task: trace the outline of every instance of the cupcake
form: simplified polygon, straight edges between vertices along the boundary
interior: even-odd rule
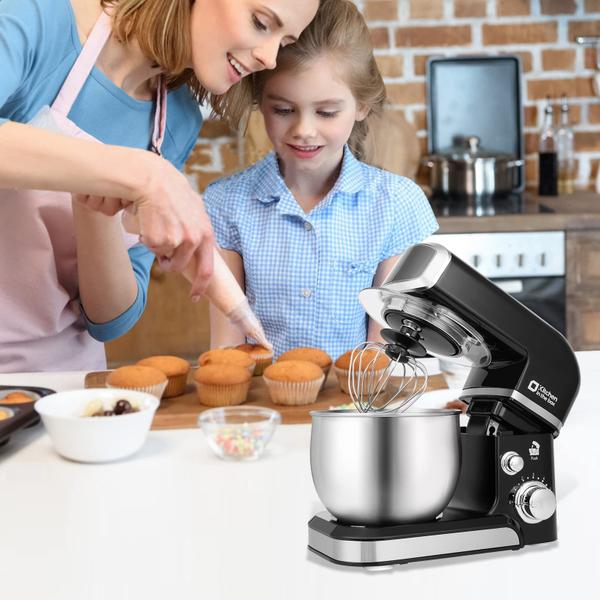
[[[303,405],[310,404],[315,402],[324,379],[323,370],[313,362],[296,360],[276,361],[265,369],[263,376],[273,403],[283,405]]]
[[[355,372],[368,370],[373,373],[373,381],[376,382],[378,378],[382,375],[389,364],[389,358],[384,354],[371,349],[356,351],[354,367]],[[350,366],[353,350],[350,350],[343,354],[335,361],[334,368],[342,393],[350,394],[349,387],[349,382]],[[355,378],[355,386],[359,385]],[[360,352],[360,360],[357,358]]]
[[[17,404],[30,403],[35,401],[35,398],[24,392],[18,391],[14,391],[16,392],[11,392],[0,398],[0,404]]]
[[[324,387],[326,380],[332,364],[332,359],[326,352],[318,348],[306,347],[299,347],[283,353],[278,359],[278,361],[295,360],[302,360],[311,362],[317,364],[322,369],[324,376],[322,387]]]
[[[160,370],[153,367],[137,365],[124,366],[110,372],[107,378],[106,386],[110,388],[121,388],[145,392],[152,394],[160,399],[167,385],[167,376]]]
[[[251,375],[247,367],[230,364],[208,364],[200,367],[195,373],[194,378],[198,397],[201,403],[207,406],[216,407],[238,405],[246,400],[251,379]]]
[[[141,360],[136,363],[138,365],[156,368],[164,373],[168,380],[166,388],[163,394],[164,399],[181,395],[185,392],[187,378],[190,368],[189,362],[176,356],[160,355],[158,356],[152,356]]]
[[[216,364],[233,365],[245,367],[249,371],[250,375],[253,375],[256,364],[254,360],[248,353],[232,348],[218,348],[202,353],[197,360],[200,366],[212,365]]]
[[[246,344],[241,344],[235,347],[235,349],[245,352],[254,360],[256,364],[254,372],[255,376],[261,375],[266,367],[272,363],[273,354],[272,350],[269,350],[261,345],[245,343]]]

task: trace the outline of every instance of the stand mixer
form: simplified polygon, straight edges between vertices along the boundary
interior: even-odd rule
[[[521,548],[526,545],[555,541],[557,537],[553,443],[568,415],[579,388],[579,369],[573,352],[564,336],[439,244],[425,243],[414,246],[403,254],[382,287],[363,290],[358,297],[370,316],[384,327],[381,334],[389,344],[402,347],[414,359],[429,355],[455,361],[471,368],[459,399],[468,405],[469,424],[459,432],[458,467],[443,512],[420,518],[358,522],[333,513],[324,499],[320,454],[327,450],[320,427],[327,419],[326,411],[314,413],[311,443],[311,467],[317,492],[329,511],[314,516],[309,523],[309,549],[334,563],[371,568],[387,567],[395,564],[435,558]],[[411,458],[388,456],[385,461],[420,460],[416,446]],[[354,426],[362,424],[358,419],[381,417],[354,414]],[[411,419],[411,409],[392,418]],[[414,447],[406,445],[404,455]],[[439,453],[445,452],[440,441]],[[380,471],[381,465],[370,465]]]

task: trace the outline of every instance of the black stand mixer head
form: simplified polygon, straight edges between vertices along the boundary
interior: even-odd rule
[[[469,404],[470,430],[495,428],[515,432],[550,432],[556,437],[566,418],[579,388],[579,371],[573,351],[563,336],[531,311],[439,244],[417,244],[404,253],[382,287],[363,290],[359,297],[368,314],[385,328],[381,333],[388,343],[401,347],[414,357],[429,355],[445,358],[472,367],[460,398]]]

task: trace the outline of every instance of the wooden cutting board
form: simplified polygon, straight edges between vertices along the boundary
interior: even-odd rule
[[[317,410],[324,410],[351,402],[349,396],[341,392],[335,375],[332,369],[324,387],[315,403],[303,406],[283,406],[272,403],[262,377],[253,377],[247,400],[244,405],[262,406],[276,410],[282,415],[282,424],[306,424],[311,422],[310,411]],[[200,413],[210,408],[200,404],[192,381],[193,369],[189,376],[186,394],[177,397],[162,399],[153,421],[152,429],[169,429],[192,428],[197,426],[197,418]],[[85,388],[104,387],[109,371],[89,372],[85,378]],[[441,374],[429,376],[428,390],[443,389],[448,388]]]

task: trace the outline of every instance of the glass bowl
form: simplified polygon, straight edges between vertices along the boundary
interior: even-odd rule
[[[199,415],[198,424],[206,436],[210,447],[219,458],[226,460],[256,460],[262,455],[277,426],[281,421],[281,416],[278,412],[265,407],[247,406],[231,406],[206,410]]]

